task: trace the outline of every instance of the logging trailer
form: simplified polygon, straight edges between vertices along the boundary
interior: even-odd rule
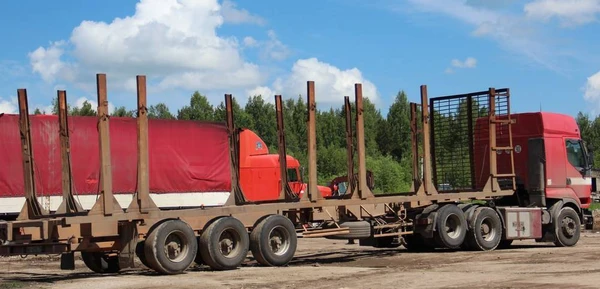
[[[99,186],[97,198],[89,209],[82,207],[75,194],[79,180],[71,180],[76,173],[72,171],[69,126],[80,120],[67,116],[66,91],[58,91],[59,111],[57,120],[60,129],[47,137],[60,142],[61,175],[62,203],[55,209],[44,208],[36,191],[36,171],[26,90],[18,89],[19,111],[18,121],[22,168],[24,204],[16,220],[0,221],[0,255],[61,254],[61,269],[72,270],[75,266],[75,252],[79,252],[87,267],[97,273],[115,273],[134,266],[135,256],[147,267],[162,274],[181,274],[195,262],[217,270],[237,269],[246,259],[249,251],[258,263],[267,266],[284,266],[293,259],[299,238],[357,239],[361,246],[388,247],[405,246],[408,250],[421,251],[439,248],[479,250],[492,250],[510,245],[513,240],[532,239],[541,242],[553,242],[558,246],[572,246],[577,243],[582,225],[592,221],[587,211],[596,180],[590,177],[591,159],[573,117],[549,113],[510,114],[510,89],[494,89],[466,94],[428,98],[426,85],[421,86],[421,104],[411,103],[412,183],[411,192],[390,192],[374,195],[371,184],[378,179],[367,171],[366,162],[362,86],[355,83],[355,115],[353,119],[350,97],[344,97],[347,157],[347,175],[335,179],[328,187],[317,187],[316,106],[314,81],[307,81],[307,105],[308,181],[304,184],[293,158],[286,154],[282,99],[281,95],[275,95],[278,150],[270,167],[242,166],[241,159],[253,153],[239,151],[267,147],[258,136],[250,143],[257,146],[241,146],[244,130],[234,126],[231,94],[225,95],[226,124],[216,124],[224,133],[223,147],[228,195],[222,204],[211,206],[189,201],[186,208],[165,208],[156,204],[151,177],[159,170],[182,169],[152,167],[149,144],[156,145],[149,137],[160,125],[160,120],[147,120],[146,76],[137,76],[137,96],[135,176],[129,175],[135,185],[125,206],[113,189],[113,179],[120,160],[111,158],[111,150],[120,144],[113,142],[109,124],[106,74],[97,74],[97,117],[91,117],[97,126]],[[268,191],[269,198],[252,197],[250,192]],[[0,174],[0,183],[9,181],[6,176]]]

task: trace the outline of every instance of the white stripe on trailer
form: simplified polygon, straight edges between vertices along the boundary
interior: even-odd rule
[[[187,207],[210,206],[220,206],[225,204],[229,196],[230,192],[192,192],[188,193],[176,193],[150,194],[153,200],[158,207],[163,209]],[[0,214],[18,214],[21,210],[25,202],[25,197],[4,197],[0,199]],[[62,196],[38,196],[38,200],[44,209],[52,211],[56,211],[61,203],[63,198]],[[96,201],[97,195],[75,195],[74,197],[82,206],[84,210],[90,210]],[[134,194],[114,194],[115,198],[122,208],[126,208],[130,203]]]

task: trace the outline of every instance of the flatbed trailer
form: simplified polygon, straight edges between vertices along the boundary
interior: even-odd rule
[[[109,124],[106,75],[97,74],[98,108],[97,112],[101,170],[100,192],[93,209],[83,211],[73,196],[69,168],[69,135],[67,125],[66,91],[58,91],[63,188],[63,203],[55,214],[46,212],[36,199],[26,89],[18,91],[26,203],[17,220],[0,223],[0,255],[61,254],[61,269],[74,269],[75,252],[80,252],[85,265],[94,272],[113,273],[134,266],[135,255],[146,266],[162,274],[181,274],[194,262],[207,265],[216,270],[236,269],[244,262],[249,251],[260,264],[268,266],[284,266],[294,257],[298,238],[358,239],[363,246],[396,247],[403,245],[411,250],[427,250],[436,248],[492,250],[499,246],[505,246],[515,239],[529,239],[546,240],[541,233],[553,231],[541,228],[557,222],[557,212],[564,212],[568,201],[561,200],[549,206],[522,206],[517,203],[497,207],[493,201],[516,195],[518,188],[514,170],[509,93],[508,89],[495,89],[469,94],[428,99],[426,86],[421,86],[421,104],[411,103],[411,116],[413,179],[412,191],[375,195],[368,186],[365,147],[362,86],[355,83],[355,116],[353,120],[350,98],[345,96],[345,109],[347,152],[347,192],[342,195],[323,197],[317,188],[316,104],[314,81],[307,81],[308,188],[302,195],[291,194],[286,182],[282,182],[278,200],[255,202],[247,201],[239,184],[237,129],[233,122],[232,95],[225,95],[226,117],[229,139],[232,186],[230,196],[225,205],[218,207],[200,207],[177,210],[164,210],[157,208],[149,194],[148,153],[148,124],[145,76],[137,76],[138,186],[133,199],[127,208],[122,208],[114,198],[112,190]],[[472,177],[469,186],[445,192],[437,190],[434,179],[440,177],[434,167],[442,165],[432,158],[432,138],[433,106],[444,101],[465,101],[468,107],[469,151],[470,173],[474,166],[473,127],[478,116],[472,114],[473,99],[480,101],[478,109],[485,112],[482,117],[487,127],[488,137],[484,148],[489,174],[483,186],[478,186]],[[281,95],[275,95],[281,177],[287,179],[285,138]],[[511,155],[512,172],[498,173],[497,158],[499,149]],[[562,245],[574,245],[579,237],[579,227],[572,227],[570,238],[557,237],[548,239]],[[496,144],[498,133],[508,134],[508,144]],[[566,214],[575,225],[580,224],[580,209],[576,215]]]

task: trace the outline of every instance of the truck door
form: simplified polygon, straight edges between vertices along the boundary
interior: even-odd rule
[[[566,139],[565,142],[566,150],[566,154],[568,162],[566,172],[567,181],[566,179],[567,188],[572,189],[579,199],[582,204],[586,204],[590,202],[591,177],[589,175],[587,160],[581,140],[577,139]]]

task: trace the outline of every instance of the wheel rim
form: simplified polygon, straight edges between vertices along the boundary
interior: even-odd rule
[[[165,240],[165,244],[164,248],[166,257],[172,262],[181,262],[187,256],[189,249],[189,245],[186,238],[184,233],[180,231],[173,231],[167,236]]]
[[[276,226],[270,231],[269,236],[269,246],[271,250],[274,254],[279,256],[283,255],[287,253],[290,247],[290,235],[288,231],[282,226]]]
[[[567,216],[563,218],[562,223],[562,231],[565,236],[569,238],[571,238],[575,236],[577,227],[575,220],[569,216]]]
[[[233,258],[237,256],[240,250],[241,237],[238,232],[232,229],[226,229],[219,235],[219,250],[223,256],[229,258]]]
[[[447,236],[453,239],[459,238],[461,234],[462,226],[460,220],[460,219],[457,215],[453,214],[447,217],[445,223],[445,229]]]
[[[497,233],[493,223],[493,220],[490,218],[486,218],[482,220],[482,221],[480,229],[482,238],[486,241],[489,242],[495,239]]]

